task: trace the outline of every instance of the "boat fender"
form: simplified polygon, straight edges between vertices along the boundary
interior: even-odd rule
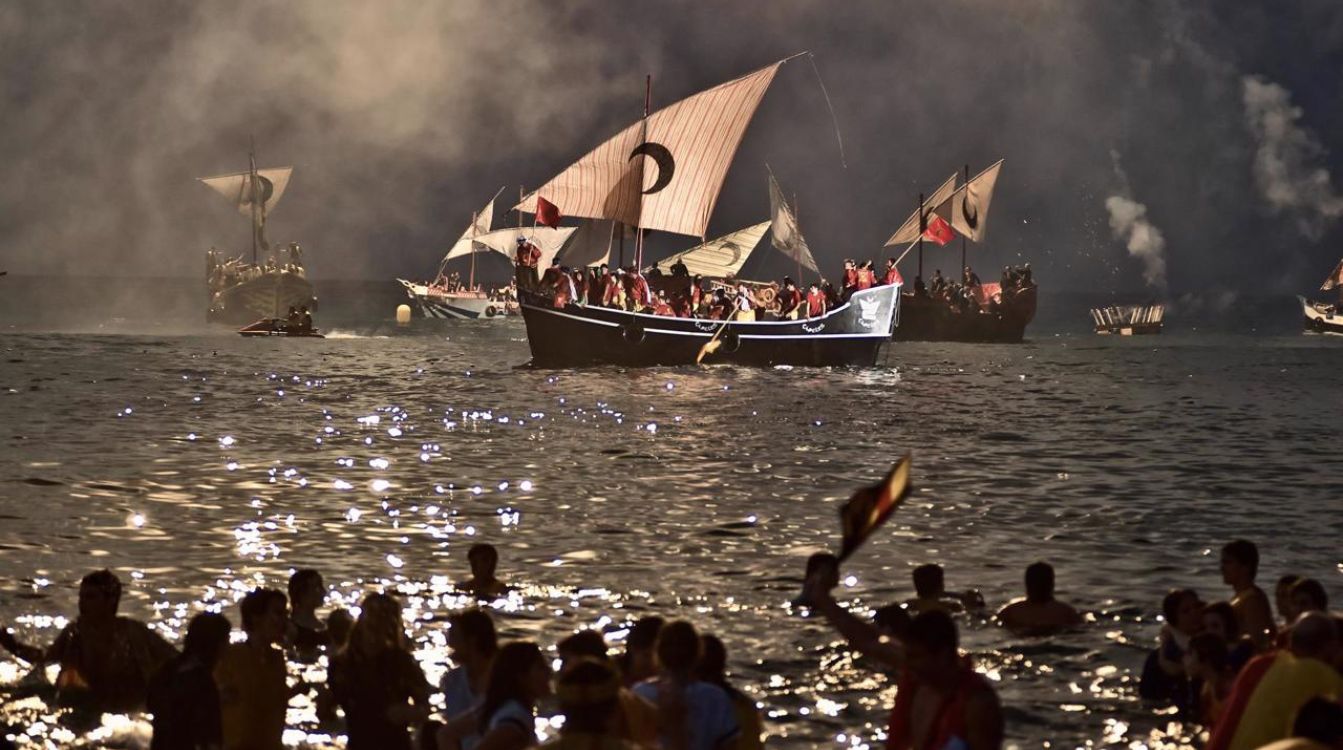
[[[642,326],[632,322],[620,325],[621,335],[626,344],[637,345],[642,344],[646,336],[645,331]]]
[[[721,338],[722,343],[720,350],[725,353],[733,353],[739,350],[741,345],[741,340],[738,334],[727,332]]]
[[[500,313],[494,305],[490,305],[485,309],[485,313],[486,317],[491,318],[495,317]]]

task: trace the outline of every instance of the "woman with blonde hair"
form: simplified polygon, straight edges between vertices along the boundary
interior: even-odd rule
[[[350,750],[412,750],[409,727],[424,721],[428,715],[429,685],[410,651],[401,618],[401,605],[394,597],[383,593],[370,593],[361,602],[361,612],[350,633],[348,641],[332,660],[328,682],[336,700],[345,711]]]

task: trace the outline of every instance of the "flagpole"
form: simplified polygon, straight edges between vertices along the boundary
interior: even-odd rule
[[[642,273],[643,264],[642,260],[643,246],[643,230],[641,224],[643,184],[641,179],[639,186],[640,193],[639,204],[640,226],[636,226],[636,272]],[[647,120],[650,114],[651,100],[651,74],[647,74],[646,79],[646,86],[642,126],[642,132],[641,143],[647,143]],[[640,177],[644,174],[641,166]]]
[[[795,192],[794,199],[795,220],[797,227],[798,234],[801,235],[800,226],[800,210],[797,196]],[[800,254],[795,256],[797,279],[798,284],[802,283],[802,276],[801,272],[802,268],[800,262]]]
[[[926,224],[923,212],[924,197],[921,192],[919,195],[917,211],[919,216],[919,236],[917,241],[919,253],[918,260],[918,279],[922,280],[923,276],[923,234],[926,230]]]
[[[961,259],[962,274],[964,274],[964,270],[966,266],[966,239],[964,233],[961,233],[961,248],[962,252]],[[968,164],[964,164],[964,182],[968,185],[969,180],[968,169]]]

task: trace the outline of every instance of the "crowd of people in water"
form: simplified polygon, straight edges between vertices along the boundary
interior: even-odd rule
[[[597,306],[663,316],[717,320],[771,321],[817,318],[846,303],[854,293],[882,285],[905,284],[894,259],[889,257],[879,271],[871,260],[845,259],[839,287],[822,277],[804,287],[787,275],[779,282],[748,282],[731,277],[708,279],[699,274],[691,274],[687,265],[678,258],[665,274],[656,262],[644,272],[637,265],[576,268],[561,265],[558,258],[543,272],[537,267],[542,253],[524,238],[519,238],[515,261],[518,287],[549,298],[557,309],[571,304]],[[985,286],[969,265],[964,268],[961,282],[947,281],[937,270],[930,289],[918,277],[914,282],[912,296],[940,301],[956,312],[999,312],[1005,294],[1035,285],[1029,265],[1004,268],[1001,283]]]
[[[301,246],[295,242],[291,242],[288,246],[277,248],[274,254],[258,264],[247,263],[241,255],[236,258],[223,259],[216,249],[212,247],[207,252],[207,281],[211,294],[217,294],[225,289],[281,271],[301,275],[305,274]]]
[[[0,645],[28,664],[59,664],[55,702],[100,712],[150,712],[153,725],[152,748],[280,749],[290,698],[307,693],[325,727],[347,736],[350,749],[515,750],[536,745],[535,718],[543,704],[556,706],[564,721],[546,748],[761,748],[764,726],[758,705],[727,680],[728,654],[721,640],[687,622],[646,615],[628,626],[623,653],[612,655],[602,630],[582,629],[553,644],[560,671],[554,676],[548,648],[529,640],[500,643],[490,608],[474,607],[451,612],[446,637],[452,664],[440,683],[443,710],[433,710],[430,686],[409,645],[399,600],[391,593],[369,592],[354,617],[343,608],[318,616],[328,591],[318,570],[293,572],[286,592],[260,587],[243,596],[237,609],[244,637],[231,643],[231,622],[224,613],[204,612],[191,618],[180,651],[143,622],[117,615],[122,582],[108,569],[87,574],[79,586],[78,616],[45,648],[20,642],[7,628],[0,627]],[[1256,585],[1259,552],[1253,543],[1237,539],[1221,548],[1221,569],[1228,599],[1208,604],[1188,588],[1165,596],[1158,644],[1147,659],[1138,690],[1142,698],[1210,731],[1206,747],[1216,750],[1343,748],[1343,616],[1329,614],[1325,588],[1316,580],[1288,574],[1279,579],[1272,599]],[[914,599],[877,608],[870,618],[841,605],[832,594],[840,582],[839,559],[823,552],[809,557],[796,610],[818,616],[898,685],[887,729],[888,749],[1001,748],[1005,714],[994,686],[959,647],[958,620],[989,615],[978,592],[948,592],[942,567],[930,563],[913,569]],[[1007,603],[992,616],[1000,626],[1019,635],[1068,637],[1089,619],[1055,596],[1055,571],[1039,561],[1025,570],[1025,596]],[[467,552],[472,575],[458,588],[486,603],[510,591],[497,576],[498,551],[478,543]],[[305,663],[326,662],[325,684],[294,683],[287,677],[286,658]]]

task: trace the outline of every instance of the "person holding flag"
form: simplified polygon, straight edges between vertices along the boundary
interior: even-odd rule
[[[804,587],[802,600],[811,604],[851,646],[880,665],[901,675],[889,722],[887,745],[888,750],[935,750],[952,747],[970,750],[996,750],[1003,745],[1004,721],[1000,702],[991,684],[959,652],[956,624],[946,612],[934,611],[915,615],[900,641],[884,635],[874,624],[864,621],[839,605],[831,592],[839,582],[838,564],[853,554],[889,517],[910,492],[910,454],[906,454],[879,484],[860,489],[840,511],[843,534],[842,550],[832,563],[813,565]]]
[[[535,244],[520,236],[517,240],[517,244],[515,261],[517,282],[519,288],[529,291],[533,291],[539,286],[538,265],[542,254],[540,250]]]

